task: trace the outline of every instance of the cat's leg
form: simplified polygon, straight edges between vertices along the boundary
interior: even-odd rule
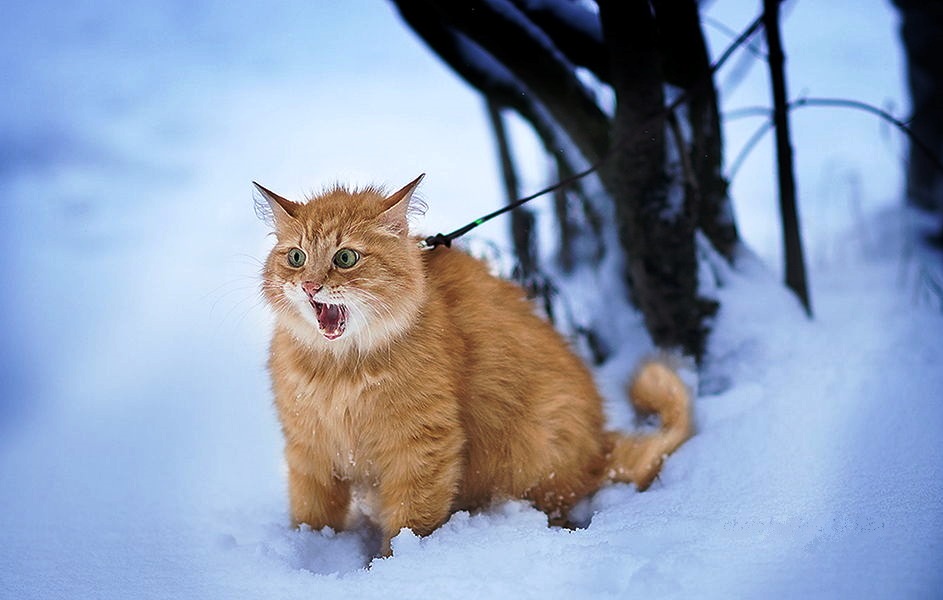
[[[297,526],[303,523],[316,530],[328,526],[337,531],[343,529],[347,516],[351,499],[350,484],[335,477],[329,460],[320,461],[313,458],[309,449],[295,445],[286,447],[286,457],[289,467],[288,480],[289,486],[290,506],[293,524]]]
[[[422,536],[429,534],[448,519],[458,491],[463,466],[462,443],[456,434],[432,444],[427,440],[413,441],[412,447],[400,448],[395,459],[389,462],[380,479],[379,494],[380,506],[379,523],[383,536],[380,553],[385,556],[391,555],[390,540],[404,528],[409,528],[416,534]]]
[[[569,517],[570,511],[577,502],[598,489],[605,461],[602,444],[598,444],[595,448],[581,448],[580,455],[552,464],[538,482],[523,493],[523,498],[531,501],[535,507],[547,514],[550,526],[572,527]],[[574,447],[573,454],[577,454]]]

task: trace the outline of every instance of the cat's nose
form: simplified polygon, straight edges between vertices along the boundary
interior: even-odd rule
[[[303,289],[309,297],[313,297],[322,287],[322,285],[318,283],[311,281],[306,281],[301,284]]]

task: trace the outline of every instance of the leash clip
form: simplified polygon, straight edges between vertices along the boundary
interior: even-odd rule
[[[433,236],[430,236],[422,240],[418,244],[418,248],[421,250],[433,250],[438,246],[443,245],[448,248],[451,247],[452,238],[443,234],[439,233]]]

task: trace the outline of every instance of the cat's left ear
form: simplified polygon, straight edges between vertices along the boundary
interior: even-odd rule
[[[288,221],[295,218],[298,210],[301,206],[297,203],[291,201],[269,190],[256,182],[251,182],[262,197],[255,200],[255,210],[258,217],[270,225],[277,228],[286,225]]]
[[[398,235],[402,236],[406,236],[408,232],[408,218],[412,196],[419,184],[425,176],[424,172],[411,182],[385,199],[383,203],[383,211],[380,216],[380,221],[389,229]]]

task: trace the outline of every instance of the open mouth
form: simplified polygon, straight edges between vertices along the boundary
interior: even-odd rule
[[[349,313],[346,306],[323,303],[312,300],[310,302],[315,311],[319,326],[320,331],[324,337],[330,340],[334,340],[340,337],[345,331]]]

